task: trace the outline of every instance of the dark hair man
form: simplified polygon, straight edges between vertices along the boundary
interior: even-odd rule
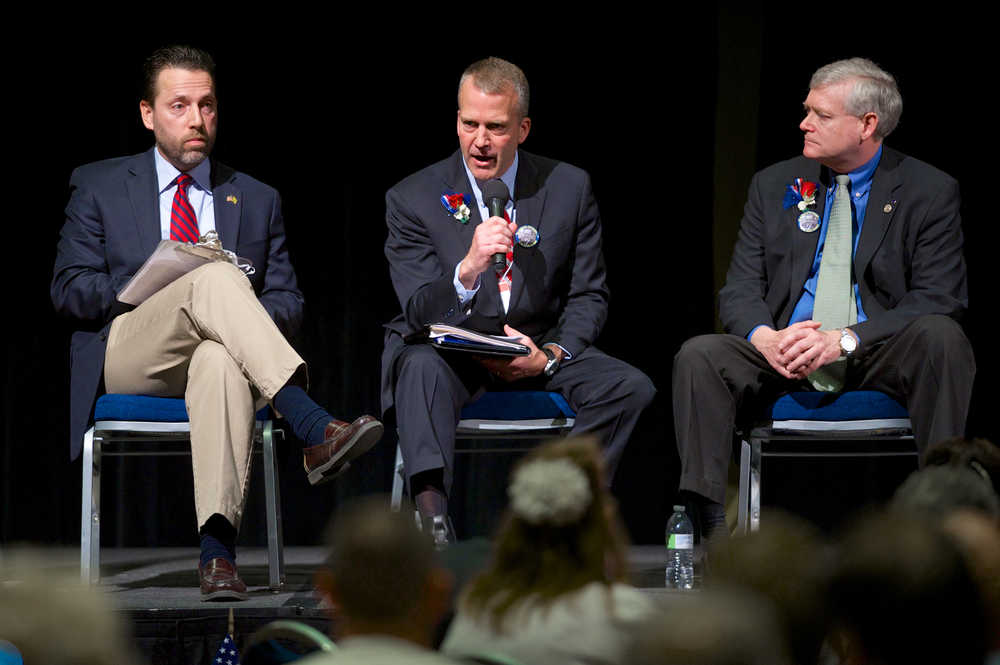
[[[692,492],[700,508],[703,535],[724,523],[724,497],[735,421],[751,419],[780,394],[795,390],[841,391],[863,388],[883,391],[908,407],[918,448],[964,432],[975,368],[971,346],[957,322],[968,306],[958,183],[940,170],[882,145],[898,122],[903,104],[893,77],[868,60],[856,58],[827,64],[813,75],[800,128],[804,137],[803,154],[757,173],[752,181],[725,287],[720,291],[720,317],[728,335],[703,335],[687,341],[675,358],[673,380],[675,431],[682,464],[680,488]]]
[[[208,158],[215,141],[218,113],[213,61],[207,53],[184,45],[158,49],[146,62],[146,88],[140,104],[141,121],[154,133],[155,147],[143,153],[89,164],[74,170],[50,291],[56,310],[79,325],[72,339],[71,449],[76,457],[99,392],[184,397],[190,421],[196,510],[201,536],[200,574],[202,599],[245,599],[247,590],[235,567],[235,544],[249,473],[255,408],[270,402],[287,420],[304,445],[304,464],[312,484],[331,478],[380,439],[383,425],[369,415],[348,423],[334,419],[306,395],[306,364],[284,339],[300,326],[303,300],[287,253],[280,198],[274,188]],[[214,229],[225,248],[251,260],[257,271],[248,277],[232,264],[221,262],[204,265],[175,280],[134,308],[118,301],[116,296],[163,239],[191,241]]]
[[[412,663],[416,665],[438,665],[454,662],[430,649],[436,627],[450,607],[453,578],[437,561],[430,537],[416,528],[412,514],[389,511],[387,497],[368,497],[347,506],[335,517],[329,538],[332,549],[326,565],[317,574],[317,590],[337,611],[337,651],[329,655],[318,655],[302,661],[311,665],[326,663],[337,664]]]
[[[484,387],[499,386],[560,392],[576,412],[575,433],[593,432],[603,442],[610,479],[642,410],[650,403],[656,390],[642,372],[592,346],[607,317],[608,294],[602,250],[601,220],[587,174],[576,167],[519,150],[531,127],[527,80],[519,67],[496,57],[473,63],[461,77],[458,93],[457,133],[460,149],[449,157],[414,174],[388,190],[386,256],[402,313],[386,325],[382,386],[383,411],[395,410],[403,458],[418,511],[430,521],[445,516],[452,477],[455,429],[461,407]],[[402,338],[430,323],[447,323],[487,333],[521,336],[532,353],[512,360],[484,359],[440,352],[428,345],[405,345]],[[486,181],[500,179],[511,194],[503,216],[490,216],[482,192]],[[496,253],[508,256],[506,271],[497,274],[491,261]]]

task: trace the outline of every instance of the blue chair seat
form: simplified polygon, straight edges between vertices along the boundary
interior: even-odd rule
[[[179,423],[188,421],[188,416],[183,398],[170,398],[110,393],[101,395],[95,404],[94,421],[136,421],[166,423]],[[270,407],[265,406],[257,412],[256,418],[259,422],[272,419]]]

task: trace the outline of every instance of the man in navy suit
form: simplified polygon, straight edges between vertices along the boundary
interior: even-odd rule
[[[461,150],[400,182],[386,193],[388,235],[385,250],[402,313],[387,324],[382,369],[382,401],[384,413],[394,408],[411,495],[430,526],[446,522],[447,495],[450,490],[456,425],[462,405],[474,399],[483,388],[534,388],[560,392],[577,413],[575,432],[593,432],[604,441],[610,479],[640,413],[656,392],[645,374],[592,346],[606,320],[608,299],[599,214],[587,173],[575,167],[518,150],[531,128],[528,83],[519,67],[494,57],[471,64],[461,78],[458,97],[457,131]],[[531,354],[511,360],[483,359],[404,343],[403,337],[439,321],[483,332],[522,336]],[[511,194],[503,217],[491,216],[483,201],[483,184],[498,177]],[[491,262],[495,254],[507,255],[506,269],[499,275]]]
[[[675,429],[682,465],[680,489],[691,492],[700,512],[702,535],[709,535],[724,523],[724,498],[735,423],[759,417],[764,406],[783,393],[798,390],[880,390],[907,406],[920,451],[939,440],[963,435],[976,367],[971,348],[958,322],[968,305],[958,183],[944,172],[883,145],[899,119],[903,104],[893,77],[866,59],[854,58],[825,65],[813,75],[800,128],[804,135],[803,154],[765,169],[754,176],[725,286],[720,293],[720,317],[728,335],[703,335],[687,341],[675,358],[673,380]],[[827,256],[842,258],[841,269],[828,270]],[[829,240],[834,228],[843,228],[842,242]]]
[[[73,456],[77,456],[99,392],[184,397],[190,421],[196,510],[201,536],[200,572],[202,600],[246,598],[246,588],[235,567],[235,544],[249,473],[255,409],[269,402],[287,421],[304,446],[304,466],[313,485],[330,479],[378,441],[383,425],[369,415],[349,423],[335,420],[306,395],[306,365],[284,337],[295,332],[301,321],[303,300],[287,253],[280,198],[273,188],[208,158],[215,139],[218,114],[213,61],[206,52],[180,45],[157,50],[145,63],[146,82],[140,110],[144,125],[154,133],[156,146],[146,153],[89,164],[74,170],[50,293],[56,309],[79,325],[71,344],[72,383],[71,442]],[[225,261],[203,266],[172,282],[134,308],[116,300],[118,294],[163,238],[190,242],[215,229],[224,247],[251,261],[257,270],[249,277]]]

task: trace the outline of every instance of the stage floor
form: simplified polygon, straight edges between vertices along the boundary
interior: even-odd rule
[[[250,589],[250,599],[240,602],[201,602],[196,571],[198,548],[163,548],[109,549],[101,550],[101,579],[97,588],[105,592],[129,628],[142,662],[157,664],[211,663],[213,654],[227,633],[232,609],[234,638],[241,649],[255,632],[272,621],[290,619],[307,624],[329,636],[337,618],[314,591],[313,577],[329,551],[323,547],[285,547],[285,587],[276,593],[269,590],[265,548],[245,548],[238,550],[238,569]],[[683,602],[684,593],[664,588],[665,547],[655,546],[632,546],[628,552],[630,580],[637,587],[664,603]],[[443,563],[454,573],[458,589],[488,562],[491,544],[485,539],[473,539],[456,544],[442,554]],[[75,576],[79,569],[79,549],[72,548],[0,552],[12,564],[23,558],[57,574]],[[696,584],[700,584],[700,551],[696,550]]]
[[[101,578],[98,587],[107,592],[116,608],[125,611],[148,610],[198,610],[232,606],[236,609],[265,609],[290,611],[325,610],[313,590],[313,575],[328,554],[325,547],[284,547],[286,581],[283,589],[275,594],[267,586],[268,574],[265,548],[243,548],[238,551],[238,564],[241,575],[250,588],[250,600],[233,603],[204,603],[199,597],[197,569],[198,548],[159,547],[155,548],[104,548],[101,552]],[[671,592],[664,587],[665,548],[657,545],[631,546],[628,552],[630,580],[635,586],[653,595]],[[471,539],[457,544],[443,553],[443,563],[455,573],[459,586],[466,581],[488,561],[490,545],[486,539]],[[45,567],[57,572],[71,574],[79,565],[79,550],[74,548],[35,550]],[[696,560],[701,557],[696,549]],[[20,557],[15,553],[12,560]]]

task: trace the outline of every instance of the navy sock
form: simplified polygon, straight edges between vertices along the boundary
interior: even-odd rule
[[[278,391],[273,398],[273,406],[289,424],[296,437],[308,447],[323,443],[325,427],[333,418],[329,413],[313,401],[300,386],[289,384]]]
[[[205,566],[213,558],[223,558],[234,564],[236,559],[235,546],[237,531],[226,518],[219,514],[213,514],[200,530],[201,544],[200,565]]]

